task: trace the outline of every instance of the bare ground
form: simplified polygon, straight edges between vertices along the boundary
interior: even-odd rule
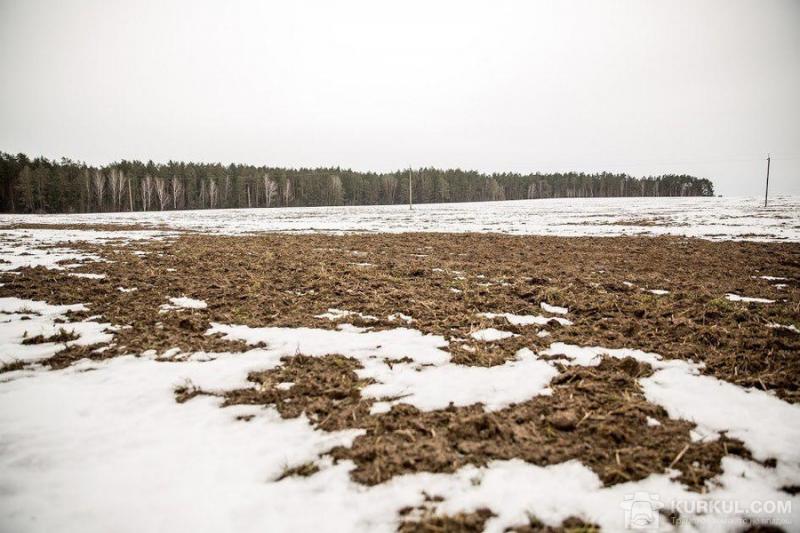
[[[705,373],[738,385],[768,390],[791,403],[800,402],[800,335],[772,324],[800,327],[800,245],[787,243],[712,242],[674,237],[578,238],[427,234],[325,236],[321,235],[269,235],[249,237],[218,237],[186,233],[167,241],[69,245],[109,260],[70,270],[106,274],[104,279],[75,278],[64,271],[23,268],[21,276],[4,275],[0,295],[42,300],[55,304],[85,303],[104,320],[131,328],[118,330],[113,347],[96,354],[91,347],[68,347],[46,363],[57,369],[84,357],[103,358],[155,349],[159,354],[175,346],[187,351],[242,351],[251,347],[204,334],[211,322],[267,326],[334,328],[337,323],[313,317],[333,307],[375,316],[377,321],[347,317],[345,321],[380,329],[403,325],[386,317],[399,312],[414,318],[413,328],[452,340],[449,349],[458,364],[488,366],[504,363],[523,346],[538,351],[553,342],[655,351],[665,357],[705,362]],[[349,448],[336,448],[330,455],[355,462],[352,479],[370,486],[409,472],[451,472],[466,464],[482,465],[493,459],[519,458],[541,466],[578,458],[609,486],[675,467],[686,485],[700,492],[720,470],[720,458],[727,454],[750,455],[742,443],[725,437],[709,444],[690,441],[691,422],[669,419],[663,409],[646,401],[636,381],[653,369],[632,359],[604,359],[598,367],[564,367],[551,385],[553,396],[541,396],[488,414],[478,405],[423,412],[402,403],[386,413],[370,415],[371,401],[358,393],[367,383],[355,375],[360,363],[344,356],[306,357],[299,353],[277,368],[248,376],[258,387],[226,392],[223,404],[273,404],[284,418],[304,414],[323,431],[357,427],[367,431]],[[426,510],[409,510],[399,527],[403,531],[480,531],[492,510],[454,516],[436,515],[435,502]],[[542,314],[542,302],[567,307],[572,326],[513,326],[501,319],[480,318],[478,312]],[[456,342],[478,329],[493,326],[519,334],[514,338],[490,343]],[[207,301],[208,308],[158,313],[168,297],[183,295]],[[725,293],[773,299],[771,304],[731,302]],[[187,401],[204,390],[176,390],[177,401]],[[593,526],[573,521],[563,525],[562,530],[592,530]],[[311,463],[285,475],[313,475],[316,467]],[[519,531],[548,531],[531,516],[531,524]],[[783,282],[760,279],[764,275],[789,278]],[[296,384],[287,390],[275,386],[282,381]],[[660,421],[658,427],[646,423],[647,417]],[[668,294],[654,295],[652,289],[669,290]],[[138,289],[121,293],[117,287]]]

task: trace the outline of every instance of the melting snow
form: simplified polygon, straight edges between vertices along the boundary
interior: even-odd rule
[[[669,291],[668,290],[658,289],[652,289],[647,292],[649,292],[655,295],[664,295],[669,294]]]
[[[443,409],[451,403],[457,406],[464,406],[482,402],[487,410],[501,409],[512,403],[525,401],[534,396],[551,393],[547,385],[558,373],[551,365],[539,359],[529,349],[522,349],[516,355],[515,360],[489,368],[451,364],[419,368],[415,365],[406,363],[394,364],[390,367],[383,365],[378,368],[372,366],[358,373],[375,379],[378,383],[369,385],[362,390],[362,396],[376,398],[391,397],[397,399],[375,404],[375,412],[386,412],[388,405],[399,403],[411,404],[422,410]]]
[[[753,303],[774,303],[774,300],[764,298],[748,297],[743,296],[732,293],[726,293],[726,299],[730,301],[738,302]]]
[[[83,311],[87,309],[83,304],[65,305],[52,305],[39,301],[25,300],[13,297],[0,298],[0,363],[6,364],[18,361],[31,362],[47,359],[68,346],[75,345],[84,346],[107,343],[112,340],[113,334],[105,332],[113,328],[111,324],[94,322],[92,320],[56,323],[56,319],[63,319],[68,311]],[[44,339],[58,334],[61,330],[78,335],[77,339],[64,342],[46,342],[31,344],[22,344],[24,340],[41,335]]]
[[[574,198],[443,204],[419,204],[412,212],[405,206],[356,206],[266,209],[240,209],[59,215],[0,215],[0,223],[111,224],[139,224],[226,234],[244,234],[267,231],[344,233],[349,232],[469,232],[579,236],[604,236],[628,234],[632,231],[652,235],[681,235],[714,239],[728,239],[800,241],[800,200],[796,195],[772,198],[770,209],[764,210],[758,198],[708,197],[676,198]],[[643,226],[632,221],[649,220],[655,224]],[[121,232],[108,232],[119,237]]]
[[[180,405],[174,402],[173,387],[186,383],[211,391],[250,386],[245,377],[250,371],[278,367],[282,356],[300,352],[314,357],[336,352],[358,359],[364,367],[358,374],[376,380],[362,391],[366,397],[395,398],[378,404],[379,411],[400,400],[427,410],[482,401],[488,411],[550,391],[547,384],[558,372],[557,367],[523,348],[514,360],[492,368],[466,367],[450,363],[446,339],[403,328],[381,331],[322,330],[307,328],[258,328],[213,324],[210,332],[269,346],[238,354],[192,354],[183,361],[164,363],[149,358],[120,357],[101,362],[84,361],[61,371],[8,373],[0,385],[0,472],[0,521],[12,531],[32,529],[31,516],[36,516],[36,530],[133,531],[160,529],[214,531],[235,528],[241,531],[395,531],[400,508],[422,504],[425,493],[444,496],[437,512],[450,514],[488,507],[497,515],[486,522],[487,531],[501,532],[507,527],[527,523],[529,513],[553,527],[573,515],[613,532],[624,529],[624,497],[639,492],[658,494],[663,502],[735,501],[745,508],[753,501],[800,501],[778,489],[798,481],[799,409],[761,391],[748,391],[697,373],[700,366],[688,362],[662,360],[657,354],[627,349],[612,350],[554,343],[546,353],[563,353],[575,364],[598,364],[600,355],[630,356],[653,365],[656,373],[640,381],[649,400],[664,406],[670,415],[697,421],[704,430],[723,431],[743,440],[758,458],[777,457],[775,469],[731,456],[723,458],[723,472],[703,495],[689,491],[673,479],[674,472],[606,488],[590,469],[576,461],[540,467],[517,460],[491,462],[484,467],[465,466],[452,474],[419,474],[399,476],[374,487],[359,486],[348,478],[352,463],[317,458],[335,446],[349,446],[360,430],[327,433],[314,430],[305,417],[283,420],[273,409],[256,406],[219,407],[219,398],[200,396]],[[315,475],[275,481],[285,469],[312,461],[321,468]],[[714,531],[718,524],[690,511],[682,514],[698,530]],[[0,308],[11,314],[20,311],[20,302],[2,299]],[[33,312],[50,312],[48,304],[24,302]],[[749,517],[786,519],[786,515],[752,512]],[[388,365],[384,359],[409,356],[413,362]],[[190,505],[193,512],[175,512]],[[44,489],[48,504],[41,505]]]
[[[514,333],[493,328],[485,328],[472,332],[470,335],[473,339],[484,342],[491,342],[517,336]]]
[[[752,501],[800,501],[776,489],[786,483],[788,473],[782,467],[768,468],[734,457],[724,457],[721,486],[711,485],[707,494],[692,493],[666,475],[653,475],[641,481],[603,487],[597,475],[576,460],[543,467],[517,460],[493,461],[484,467],[466,466],[451,474],[422,473],[400,476],[373,487],[358,486],[348,478],[353,465],[349,460],[336,463],[316,458],[336,446],[349,446],[360,431],[323,432],[313,429],[304,417],[283,420],[273,409],[256,406],[219,407],[220,399],[201,396],[179,405],[175,403],[172,389],[186,380],[216,382],[240,356],[231,354],[204,362],[161,363],[145,358],[121,357],[98,363],[83,362],[64,370],[39,373],[0,383],[1,470],[0,520],[9,531],[79,531],[87,533],[168,530],[264,532],[313,531],[395,532],[400,508],[422,504],[426,494],[443,496],[438,512],[451,514],[489,507],[497,514],[486,523],[486,531],[500,533],[507,527],[527,523],[529,514],[554,527],[570,516],[577,516],[608,531],[623,531],[625,496],[638,492],[657,493],[664,503],[735,500],[746,508]],[[285,468],[299,465],[315,460],[321,471],[309,477],[291,477],[276,482]],[[686,512],[681,518],[695,520],[698,530],[714,530],[714,523]],[[785,515],[752,512],[751,517],[786,519]],[[244,380],[244,367],[236,372]],[[247,423],[236,417],[252,417]]]
[[[800,441],[800,406],[791,404],[760,390],[743,388],[715,378],[698,374],[703,365],[680,360],[664,360],[658,354],[629,349],[610,349],[599,347],[583,347],[561,343],[553,343],[543,354],[548,355],[566,355],[572,364],[591,366],[599,364],[602,355],[618,358],[630,357],[651,365],[655,371],[651,376],[639,381],[648,400],[665,408],[672,418],[682,418],[697,423],[702,434],[714,434],[725,430],[730,437],[741,439],[757,459],[777,458],[781,461],[797,466],[800,461],[800,448],[792,444]]]
[[[207,303],[202,300],[185,297],[169,297],[170,304],[162,304],[160,307],[160,312],[162,313],[181,308],[192,309],[203,309],[207,308]]]
[[[334,321],[352,316],[357,316],[366,321],[375,321],[379,319],[374,316],[346,310],[342,310],[334,308],[329,308],[326,313],[315,315],[315,318],[326,319]]]
[[[106,274],[86,273],[70,273],[67,275],[74,277],[89,279],[102,279],[106,278]]]
[[[414,319],[410,316],[402,313],[395,313],[387,316],[387,320],[392,321],[402,321],[408,324],[413,323]]]
[[[794,325],[786,325],[775,323],[768,323],[767,327],[775,329],[783,329],[796,333],[800,333],[800,330]]]
[[[551,322],[556,322],[564,326],[572,325],[571,321],[562,317],[546,317],[542,315],[518,315],[510,313],[495,313],[485,312],[483,313],[478,313],[478,316],[491,319],[502,317],[506,319],[510,324],[519,326],[534,325],[545,325]]]
[[[544,311],[555,314],[568,314],[568,309],[564,307],[555,306],[541,301],[541,307]]]

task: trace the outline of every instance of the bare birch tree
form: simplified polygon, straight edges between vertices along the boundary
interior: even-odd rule
[[[274,201],[277,197],[278,189],[277,185],[274,180],[271,179],[267,173],[263,177],[265,192],[266,203],[266,207],[272,206]]]
[[[177,210],[183,207],[183,194],[184,188],[183,181],[179,178],[177,176],[173,176],[171,180],[171,187],[173,204],[173,208]]]
[[[102,210],[105,192],[106,182],[105,177],[100,170],[95,170],[92,179],[92,185],[94,192],[98,209]]]
[[[147,173],[141,181],[141,193],[143,209],[145,211],[149,210],[150,205],[151,201],[152,191],[152,180],[151,176]]]
[[[159,204],[159,208],[162,212],[168,203],[168,191],[166,181],[160,177],[156,177],[155,180],[155,188],[156,196]]]

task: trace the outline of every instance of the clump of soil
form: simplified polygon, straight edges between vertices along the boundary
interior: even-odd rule
[[[429,509],[424,509],[421,517],[402,520],[398,528],[398,533],[439,533],[443,532],[462,533],[480,533],[484,531],[486,521],[494,515],[489,509],[482,508],[470,513],[460,513],[453,515],[438,515]],[[400,515],[407,514],[412,510],[407,509],[404,514],[402,510]]]
[[[26,337],[22,342],[23,345],[31,345],[49,343],[65,343],[80,338],[74,331],[68,331],[61,327],[58,332],[52,335],[46,337],[40,334],[33,337]]]
[[[595,533],[600,531],[599,526],[592,524],[588,524],[582,520],[576,517],[570,517],[563,521],[562,525],[555,527],[546,525],[533,516],[529,516],[529,524],[508,529],[507,531],[515,533]]]
[[[371,382],[357,378],[355,370],[361,366],[355,359],[334,355],[323,357],[296,356],[282,358],[282,366],[267,371],[250,373],[248,380],[255,383],[256,387],[226,392],[224,405],[246,404],[273,405],[284,418],[293,418],[304,414],[321,429],[331,431],[362,426],[369,417],[369,411],[373,401],[361,398],[359,390]]]
[[[308,477],[316,473],[320,470],[318,465],[312,462],[308,462],[294,467],[285,469],[277,479],[279,481],[291,477]]]

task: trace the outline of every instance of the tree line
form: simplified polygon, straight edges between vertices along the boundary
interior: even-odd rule
[[[400,204],[409,202],[409,184],[413,203],[457,202],[576,197],[689,196],[713,196],[713,185],[709,180],[686,175],[667,175],[639,178],[614,173],[537,173],[533,174],[499,173],[490,174],[452,169],[426,168],[385,173],[361,172],[338,168],[291,169],[249,165],[170,162],[164,164],[123,160],[99,168],[67,159],[56,161],[40,157],[32,159],[23,154],[14,155],[0,152],[0,211],[20,213],[60,213],[305,206]]]

